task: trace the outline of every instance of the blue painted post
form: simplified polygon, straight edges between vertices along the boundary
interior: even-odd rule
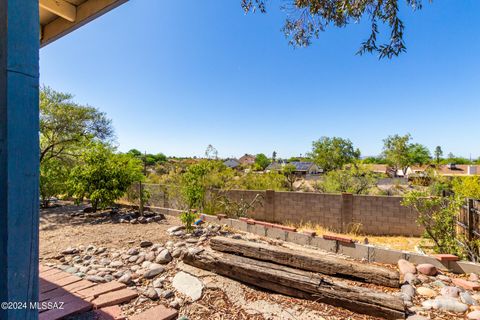
[[[39,164],[39,113],[38,109],[39,71],[39,17],[38,0],[0,0],[0,302],[24,302],[26,307],[19,310],[7,310],[0,308],[0,320],[38,319],[38,311],[28,307],[30,302],[38,301],[38,266]]]

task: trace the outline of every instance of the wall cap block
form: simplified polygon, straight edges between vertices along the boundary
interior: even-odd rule
[[[323,235],[323,238],[329,240],[336,240],[340,242],[347,243],[354,243],[354,240],[350,238],[344,237],[333,235]]]

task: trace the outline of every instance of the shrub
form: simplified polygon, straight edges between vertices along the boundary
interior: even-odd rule
[[[438,253],[446,253],[460,255],[464,255],[464,251],[459,245],[456,240],[455,223],[456,217],[460,209],[461,201],[454,197],[428,197],[428,193],[417,191],[413,191],[406,194],[402,203],[402,205],[410,207],[414,209],[418,212],[417,222],[425,229],[424,237],[433,241],[434,245],[434,251]]]
[[[134,182],[141,181],[143,178],[141,161],[130,155],[114,153],[112,148],[100,143],[94,143],[87,148],[80,157],[78,165],[71,171],[68,183],[70,195],[77,197],[77,199],[89,198],[91,200],[93,211],[95,211],[99,208],[104,208],[115,203],[113,202],[123,196]]]
[[[189,211],[182,212],[180,215],[180,219],[181,221],[184,225],[186,232],[191,233],[189,232],[193,231],[193,226],[192,226],[195,221],[196,217],[197,219],[197,214],[193,211],[191,210],[187,210]]]

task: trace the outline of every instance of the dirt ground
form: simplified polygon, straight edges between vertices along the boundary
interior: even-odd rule
[[[368,316],[356,314],[346,310],[321,303],[294,298],[270,292],[251,286],[242,284],[233,280],[185,265],[181,261],[177,261],[171,267],[170,274],[174,274],[180,270],[184,270],[199,277],[205,283],[205,289],[202,298],[195,302],[187,302],[179,309],[179,316],[187,316],[189,320],[200,319],[272,319],[310,320],[317,319],[361,319],[368,320],[376,318]],[[91,216],[83,215],[83,206],[68,205],[60,207],[41,210],[40,229],[40,255],[41,263],[53,262],[58,263],[57,259],[61,251],[68,247],[86,246],[91,244],[108,248],[130,248],[141,241],[146,240],[156,243],[164,243],[169,240],[176,240],[167,234],[166,229],[180,224],[178,218],[170,216],[159,222],[144,224],[119,223],[109,214],[101,213]],[[122,307],[127,315],[143,310],[160,303],[168,306],[168,301],[142,301],[138,299]]]

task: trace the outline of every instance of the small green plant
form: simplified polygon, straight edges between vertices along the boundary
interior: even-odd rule
[[[193,226],[192,226],[195,221],[196,217],[197,219],[197,214],[193,211],[191,210],[189,210],[182,213],[181,212],[180,219],[181,221],[184,225],[186,232],[189,233],[193,231]]]

